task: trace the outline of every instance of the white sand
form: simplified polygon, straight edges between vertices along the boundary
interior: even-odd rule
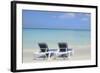
[[[89,45],[87,46],[82,46],[84,47],[80,46],[74,46],[73,44],[74,49],[73,47],[74,54],[68,59],[65,59],[70,61],[71,60],[86,60],[91,59],[91,49]],[[39,60],[41,59],[37,60],[34,60],[34,55],[33,54],[37,51],[38,52],[40,50],[34,49],[23,49],[23,63],[36,62],[40,62],[47,61],[48,63],[48,60]],[[53,60],[53,59],[49,61],[55,61],[55,59]],[[57,58],[56,62],[58,60]],[[70,47],[70,46],[69,45],[69,47]],[[81,49],[81,47],[82,47],[82,48]]]

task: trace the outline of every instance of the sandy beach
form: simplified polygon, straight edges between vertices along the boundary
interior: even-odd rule
[[[90,60],[91,58],[91,49],[89,45],[87,46],[86,46],[82,48],[79,48],[83,46],[78,47],[80,46],[72,46],[74,47],[73,50],[74,54],[68,59],[66,59],[66,61],[70,61],[79,60]],[[32,63],[37,62],[45,62],[56,61],[60,61],[64,59],[58,59],[44,60],[40,59],[34,60],[34,53],[39,51],[39,47],[38,49],[29,49],[31,50],[27,49],[23,49],[23,63],[27,63],[34,62]],[[70,47],[70,46],[69,45],[69,47]]]

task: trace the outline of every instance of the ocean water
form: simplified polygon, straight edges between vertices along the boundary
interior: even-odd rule
[[[31,62],[32,60],[32,52],[36,50],[40,50],[39,49],[38,43],[47,43],[48,47],[51,48],[57,48],[58,50],[58,44],[59,42],[63,42],[67,43],[69,48],[73,48],[75,53],[75,54],[72,58],[72,60],[88,59],[92,58],[91,57],[91,51],[90,53],[91,49],[91,31],[89,30],[82,30],[62,29],[64,30],[60,29],[23,29],[23,37],[22,35],[23,39],[23,61],[26,62]]]
[[[56,29],[58,30],[51,29],[53,30],[49,29],[23,29],[23,48],[33,48],[33,47],[35,43],[41,43],[42,42],[47,43],[51,43],[52,44],[53,43],[65,42],[69,44],[78,45],[86,45],[90,44],[91,41],[89,40],[91,39],[90,35],[91,35],[89,30],[62,30]],[[51,45],[49,44],[47,44],[49,45]]]

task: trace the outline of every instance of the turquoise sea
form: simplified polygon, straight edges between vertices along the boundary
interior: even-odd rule
[[[29,48],[33,48],[34,44],[34,43],[38,43],[36,44],[44,42],[45,43],[50,43],[48,45],[52,44],[53,46],[53,43],[66,42],[71,45],[71,44],[74,45],[89,45],[91,41],[90,42],[91,36],[90,38],[91,33],[90,35],[90,30],[73,30],[67,29],[69,30],[64,29],[66,30],[58,29],[23,29],[23,48],[27,48],[25,49]]]

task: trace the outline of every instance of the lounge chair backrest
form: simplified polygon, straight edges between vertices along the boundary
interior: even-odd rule
[[[44,43],[39,43],[40,51],[41,52],[46,52],[48,48],[48,46]]]
[[[58,44],[59,46],[59,51],[62,52],[66,52],[68,47],[67,43],[60,43]]]

